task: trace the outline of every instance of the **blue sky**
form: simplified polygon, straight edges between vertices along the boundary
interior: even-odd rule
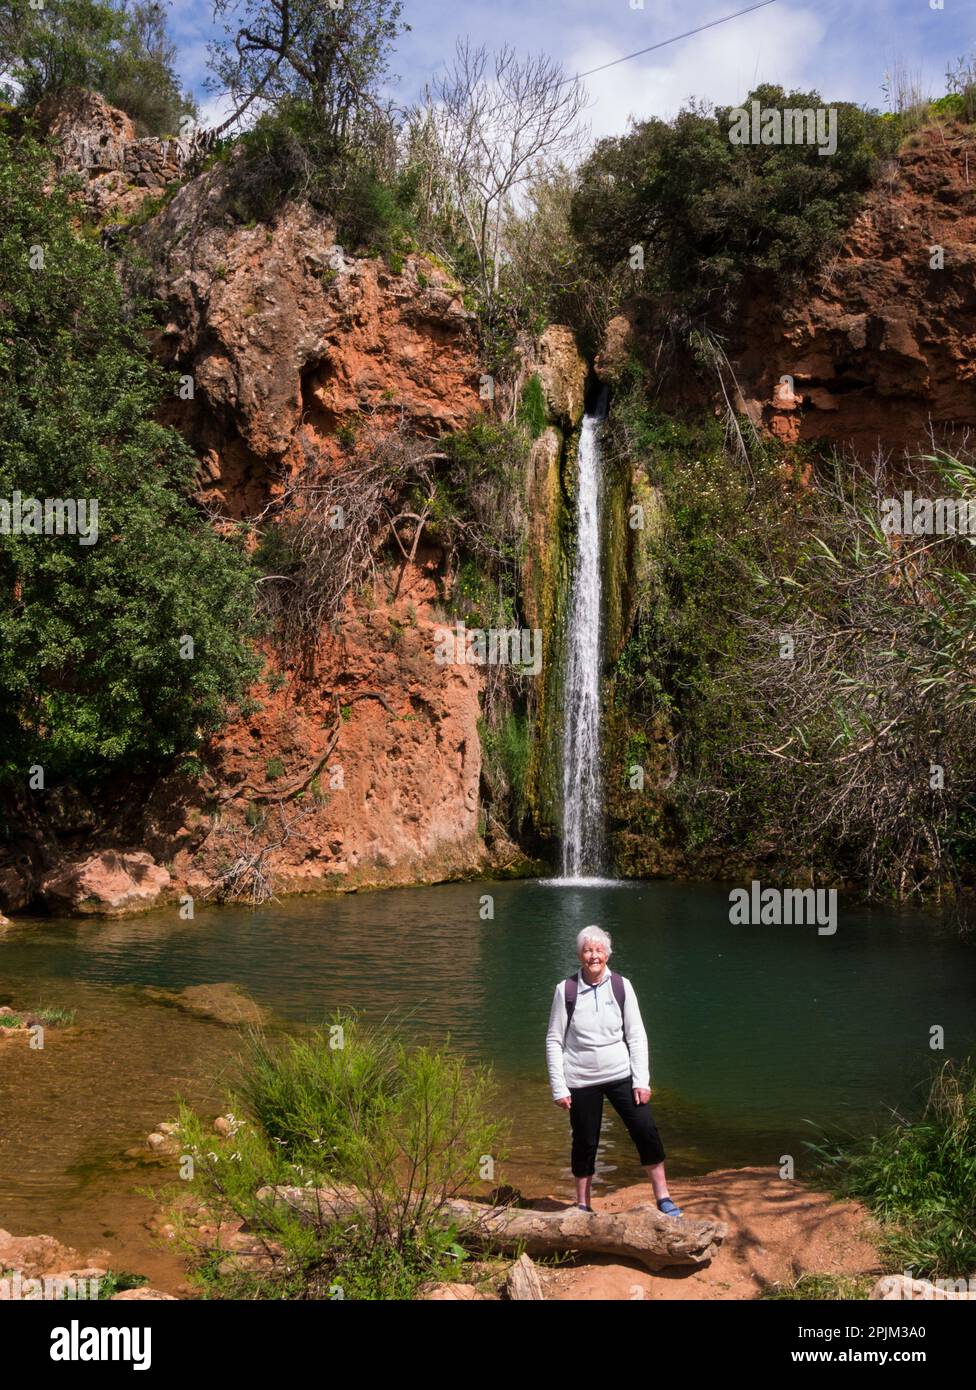
[[[777,0],[766,8],[586,80],[592,103],[587,116],[595,137],[624,131],[629,116],[670,116],[691,96],[733,105],[760,80],[800,89],[818,88],[827,100],[852,100],[885,109],[884,74],[898,64],[917,80],[930,96],[944,93],[946,63],[976,51],[976,6],[972,0],[944,0],[944,9],[932,9],[935,0]],[[744,7],[751,0],[642,0],[597,0],[405,0],[404,17],[413,29],[402,38],[393,65],[396,98],[405,104],[420,93],[425,80],[446,60],[460,35],[495,48],[506,42],[523,51],[544,51],[564,64],[569,72],[581,72]],[[168,23],[179,50],[178,64],[183,80],[203,101],[207,40],[213,33],[210,6],[197,0],[172,0]]]

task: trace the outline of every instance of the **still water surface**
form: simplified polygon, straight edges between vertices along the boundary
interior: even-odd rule
[[[45,1231],[73,1244],[124,1243],[139,1268],[148,1268],[131,1227],[149,1206],[137,1193],[157,1176],[124,1153],[172,1111],[176,1092],[218,1111],[221,1081],[240,1042],[236,1030],[150,1001],[139,988],[236,982],[285,1024],[318,1023],[344,1005],[375,1021],[399,1011],[416,1037],[452,1040],[469,1058],[493,1063],[514,1128],[513,1157],[499,1177],[533,1192],[569,1193],[568,1117],[549,1100],[543,1039],[554,985],[574,967],[573,940],[580,927],[597,922],[614,936],[613,963],[636,987],[650,1042],[654,1112],[676,1177],[732,1165],[776,1163],[789,1152],[804,1169],[804,1142],[826,1126],[860,1130],[890,1109],[913,1106],[936,1063],[976,1052],[976,950],[935,919],[841,905],[836,935],[819,936],[815,927],[742,927],[728,924],[728,891],[717,886],[646,882],[588,888],[497,881],[290,900],[258,910],[207,908],[185,923],[173,908],[118,922],[23,921],[0,935],[0,1000],[25,1008],[57,1003],[77,1009],[76,1028],[35,1053],[14,1042],[0,1046],[0,1225],[18,1233]],[[597,1191],[642,1177],[622,1128],[607,1116]],[[946,1052],[929,1051],[930,1028],[945,1028]],[[480,915],[485,893],[494,899],[494,919]]]

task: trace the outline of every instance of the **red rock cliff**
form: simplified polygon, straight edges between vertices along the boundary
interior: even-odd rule
[[[888,451],[916,450],[932,428],[938,440],[949,445],[976,422],[976,151],[963,130],[925,130],[907,144],[869,196],[833,258],[805,287],[786,297],[764,284],[752,286],[738,319],[728,330],[727,351],[740,393],[737,406],[785,441],[822,440],[870,457],[879,444]],[[648,362],[655,360],[655,315],[648,304],[634,301],[612,321],[599,367],[611,378],[632,344]],[[659,402],[662,406],[715,399],[715,385],[687,364],[665,387]]]
[[[464,427],[481,407],[473,320],[446,274],[412,255],[396,275],[378,261],[351,258],[336,244],[330,221],[302,204],[287,205],[272,225],[243,226],[220,212],[223,172],[219,167],[189,183],[138,236],[153,265],[154,289],[167,304],[169,318],[159,351],[193,382],[193,399],[172,410],[204,461],[203,498],[227,518],[255,517],[304,464],[324,477],[344,464],[337,433],[364,419],[430,436]],[[221,805],[219,824],[200,845],[196,833],[174,857],[175,878],[202,887],[249,831],[244,819],[252,803],[262,812],[291,788],[302,785],[301,823],[273,856],[274,881],[283,888],[326,887],[435,879],[475,870],[483,856],[478,827],[480,677],[476,668],[435,664],[435,630],[444,617],[443,557],[437,547],[421,543],[411,561],[402,563],[394,598],[380,568],[368,591],[347,595],[337,621],[322,632],[317,648],[253,691],[260,710],[225,729],[213,748],[214,788]],[[280,839],[273,815],[267,833]],[[321,764],[310,790],[308,774]]]

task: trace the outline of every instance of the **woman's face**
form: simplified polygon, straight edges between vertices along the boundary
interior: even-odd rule
[[[605,966],[608,956],[605,944],[590,940],[583,942],[579,957],[581,962],[589,971],[591,975],[599,975]]]

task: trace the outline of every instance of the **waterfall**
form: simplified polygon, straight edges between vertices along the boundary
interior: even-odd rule
[[[602,490],[599,432],[606,415],[607,393],[604,388],[595,411],[584,416],[578,450],[577,554],[571,586],[568,619],[568,646],[564,698],[562,877],[576,879],[598,874],[603,866],[603,806],[600,734],[601,617],[601,512]]]

